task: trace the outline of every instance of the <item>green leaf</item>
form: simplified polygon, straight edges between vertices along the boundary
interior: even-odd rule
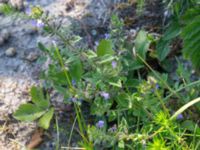
[[[124,108],[128,108],[129,106],[129,104],[130,100],[129,102],[130,96],[129,95],[125,93],[121,93],[121,95],[120,93],[116,99],[116,101],[119,107]]]
[[[101,58],[103,59],[97,62],[99,64],[103,64],[108,63],[115,59],[115,57],[111,56],[105,56]]]
[[[112,105],[112,100],[108,99],[110,100],[105,100],[102,98],[96,98],[92,104],[91,109],[91,114],[99,116],[103,116],[110,108]]]
[[[37,107],[33,104],[28,103],[26,104],[22,104],[15,112],[13,116],[15,119],[23,121],[33,121],[37,119],[42,116],[45,112],[42,108]]]
[[[158,43],[156,48],[158,57],[159,60],[162,61],[166,58],[170,51],[170,46],[169,48],[170,42],[171,41],[166,41],[161,38],[158,42]]]
[[[135,40],[135,49],[138,54],[144,59],[146,59],[146,54],[149,48],[150,42],[147,36],[147,33],[143,30],[139,31],[139,32]]]
[[[112,48],[112,44],[111,40],[107,40],[103,39],[104,40],[101,40],[97,48],[97,55],[100,56],[109,55],[113,55],[114,53],[113,49]]]
[[[161,61],[162,61],[166,58],[170,51],[170,44],[173,39],[179,35],[180,35],[181,31],[181,29],[180,25],[177,21],[173,21],[168,27],[164,34],[160,39],[157,44],[156,49],[158,55],[158,59]]]
[[[12,14],[16,12],[16,11],[11,5],[7,4],[1,4],[0,7],[0,13],[2,13],[6,15]]]
[[[38,124],[39,122],[39,126],[45,129],[48,129],[50,125],[50,122],[53,116],[54,112],[54,108],[52,108],[40,118]]]
[[[81,78],[83,73],[83,69],[82,64],[80,60],[80,59],[77,58],[72,64],[70,68],[70,72],[72,79],[77,80],[75,81],[79,81]]]
[[[121,88],[122,86],[121,80],[120,79],[116,82],[109,82],[109,84],[117,87]]]
[[[40,41],[38,44],[38,48],[44,52],[49,52],[49,49],[44,46]]]
[[[141,61],[137,59],[135,60],[129,61],[129,63],[128,70],[131,71],[140,69],[144,67],[144,66],[141,62]]]
[[[30,94],[31,94],[32,102],[34,103],[39,107],[44,108],[42,109],[47,109],[49,106],[49,101],[45,99],[42,88],[33,86],[31,89]]]
[[[199,38],[200,30],[200,9],[198,8],[194,8],[196,9],[191,9],[187,11],[185,15],[183,16],[184,20],[182,21],[186,24],[185,25],[181,34],[181,36],[183,39],[183,50],[182,50],[184,57],[192,61],[193,66],[198,69],[200,69],[200,36]]]
[[[125,144],[123,140],[120,140],[118,144],[118,146],[120,149],[124,149],[125,148]]]
[[[173,21],[175,22],[172,22],[165,32],[163,36],[163,40],[166,41],[172,40],[172,39],[176,37],[181,33],[181,29],[180,25],[177,21]]]
[[[196,124],[192,121],[190,120],[186,120],[181,124],[182,128],[186,129],[190,131],[194,131]]]

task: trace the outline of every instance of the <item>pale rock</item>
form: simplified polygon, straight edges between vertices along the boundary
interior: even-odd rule
[[[10,0],[10,4],[15,8],[19,10],[20,10],[24,7],[24,3],[23,0]]]
[[[39,55],[35,52],[31,52],[31,54],[30,52],[26,58],[26,60],[31,61],[29,62],[33,62],[37,60],[38,56]]]
[[[1,31],[1,36],[4,40],[8,40],[8,39],[10,36],[10,34],[8,30],[5,29]]]
[[[16,55],[16,49],[12,47],[11,47],[7,49],[5,53],[7,55],[5,56],[12,57]]]

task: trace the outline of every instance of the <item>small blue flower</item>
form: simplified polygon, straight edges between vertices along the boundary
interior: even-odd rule
[[[117,62],[116,61],[112,61],[112,65],[113,69],[117,67]]]
[[[115,125],[108,130],[108,131],[113,132],[115,132],[117,129],[116,123]]]
[[[68,101],[75,102],[73,103],[77,102],[77,98],[73,97],[68,99],[70,100]]]
[[[27,7],[25,10],[25,15],[26,13],[29,17],[31,15],[32,11],[30,7]]]
[[[95,45],[96,47],[100,44],[99,43],[98,41],[95,41]]]
[[[30,21],[31,25],[35,27],[37,26],[37,21],[33,19],[31,20]]]
[[[151,93],[154,93],[156,91],[153,89],[151,89]]]
[[[100,95],[106,100],[108,100],[110,98],[110,94],[106,92],[101,92]]]
[[[41,21],[43,20],[37,20],[37,27],[39,28],[43,28],[45,24],[43,24],[45,23]]]
[[[106,33],[105,35],[104,33],[105,39],[109,39],[110,38],[110,34]]]
[[[156,83],[155,88],[157,89],[161,88],[160,87],[158,83]]]
[[[96,125],[98,128],[103,128],[104,126],[104,121],[103,120],[99,120]]]
[[[52,43],[54,47],[57,47],[57,44],[55,40],[52,40]]]
[[[36,20],[32,19],[31,22],[32,26],[39,28],[43,28],[45,24],[41,21],[43,20]]]
[[[184,118],[182,114],[180,114],[177,116],[177,120],[182,120]]]
[[[75,86],[76,85],[76,81],[74,80],[72,80],[72,85]]]

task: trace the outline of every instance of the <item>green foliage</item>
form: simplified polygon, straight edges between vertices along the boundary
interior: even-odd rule
[[[45,95],[43,93],[42,88],[37,87],[33,86],[31,89],[30,93],[32,100],[32,102],[36,104],[37,106],[45,109],[49,107],[49,105],[50,105],[48,100],[45,99]]]
[[[112,42],[109,40],[101,40],[101,41],[98,46],[97,49],[97,55],[100,56],[108,55],[112,55],[114,52],[112,49]]]
[[[7,4],[1,4],[0,7],[0,13],[2,13],[6,15],[8,15],[16,13],[16,11],[11,5]]]
[[[33,121],[42,116],[45,112],[46,111],[42,109],[38,107],[37,107],[33,104],[22,104],[14,114],[14,118],[18,119],[16,120],[27,121]]]
[[[42,116],[39,120],[38,125],[43,128],[46,129],[48,129],[50,125],[50,122],[53,116],[54,112],[54,108],[50,108],[50,110]]]
[[[149,150],[170,150],[170,148],[166,146],[166,142],[164,141],[162,140],[164,139],[154,138],[152,143],[149,144],[148,147]]]
[[[163,61],[167,56],[170,52],[171,48],[170,50],[170,44],[174,38],[175,38],[179,35],[180,35],[181,30],[180,25],[178,22],[172,22],[167,29],[163,35],[158,42],[156,49],[157,51],[158,59],[161,61]]]
[[[183,31],[181,35],[181,36],[183,39],[183,53],[184,57],[191,60],[194,66],[198,69],[200,68],[200,40],[199,36],[200,32],[200,10],[199,8],[195,8],[187,11],[185,15],[183,17],[184,20],[183,21],[185,24],[184,28],[183,26]]]
[[[140,55],[145,61],[146,58],[146,54],[149,48],[150,43],[150,39],[149,41],[147,33],[143,30],[139,31],[139,32],[135,40],[135,45],[136,53]]]
[[[83,69],[81,61],[77,58],[76,60],[75,58],[75,62],[74,60],[70,68],[70,73],[73,79],[77,81],[79,81],[81,78],[83,73]]]
[[[32,103],[22,104],[16,111],[13,116],[14,116],[15,119],[23,121],[33,121],[37,119],[39,119],[39,126],[45,129],[48,129],[50,124],[50,122],[53,116],[54,110],[55,109],[51,108],[50,107],[48,96],[46,99],[41,87],[37,87],[39,88],[33,86],[31,89],[30,94],[32,99],[33,105]]]
[[[196,1],[189,1],[181,0],[176,2],[170,1],[169,5],[167,6],[171,8],[173,18],[163,35],[159,40],[157,44],[156,51],[157,49],[157,56],[160,61],[162,61],[167,57],[171,50],[170,45],[172,41],[173,40],[181,35],[181,37],[183,40],[183,48],[182,52],[184,57],[190,60],[193,64],[195,68],[199,69],[200,67],[200,59],[199,46],[200,48],[199,41],[199,34],[200,28],[199,30],[200,22],[199,24],[200,15],[200,11],[199,6]]]
[[[174,80],[170,75],[163,71],[154,70],[152,64],[148,64],[149,60],[156,58],[152,49],[155,45],[155,40],[153,36],[146,31],[142,30],[138,32],[135,40],[128,40],[127,36],[123,31],[123,23],[115,14],[111,18],[110,38],[105,39],[101,39],[98,46],[94,49],[82,48],[77,47],[80,38],[75,34],[67,33],[60,27],[55,27],[47,23],[49,21],[39,8],[35,10],[37,20],[43,17],[45,24],[45,31],[49,34],[57,36],[60,40],[58,45],[54,42],[49,47],[38,42],[38,46],[43,52],[43,59],[48,65],[42,73],[41,77],[44,81],[44,88],[48,91],[54,90],[62,95],[65,103],[74,105],[76,116],[75,120],[78,124],[78,131],[82,138],[80,145],[87,149],[149,149],[190,149],[198,146],[199,135],[199,128],[194,113],[199,113],[199,108],[197,104],[199,101],[199,85],[200,81],[191,82],[191,74],[184,73],[188,71],[177,58],[178,65],[177,72],[174,76],[179,79]],[[48,129],[55,110],[50,103],[49,93],[45,93],[42,88],[32,87],[30,94],[32,98],[32,103],[23,104],[13,115],[17,120],[28,121],[39,120],[38,126]],[[157,57],[160,61],[164,61],[170,52],[170,45],[172,40],[181,34],[185,42],[200,31],[190,32],[191,27],[187,25],[193,24],[198,25],[199,21],[195,20],[191,22],[188,16],[197,15],[196,11],[192,11],[193,14],[186,14],[183,21],[173,20],[166,31],[157,44]],[[90,111],[93,119],[90,125],[87,125],[83,113]],[[177,4],[174,12],[181,14],[179,7],[182,6]],[[58,130],[58,123],[56,120]],[[190,56],[187,52],[183,51]],[[72,39],[78,39],[73,41]],[[74,128],[75,122],[72,128]]]
[[[147,1],[143,0],[136,0],[137,2],[137,10],[136,8],[137,15],[142,15],[142,14],[144,10],[145,2]]]

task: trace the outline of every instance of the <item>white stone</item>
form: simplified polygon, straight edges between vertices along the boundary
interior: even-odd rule
[[[8,48],[5,52],[6,56],[11,57],[15,56],[16,54],[16,49],[12,47]]]

